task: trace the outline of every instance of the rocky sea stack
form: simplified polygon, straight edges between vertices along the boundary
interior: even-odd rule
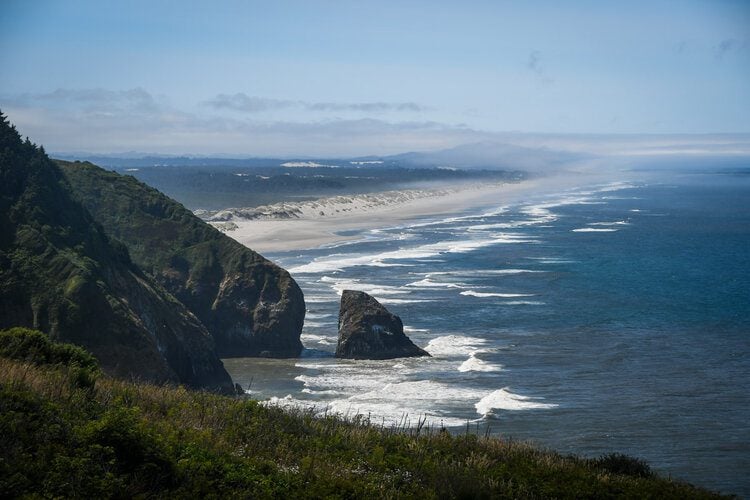
[[[360,359],[387,359],[405,357],[430,356],[427,352],[415,345],[403,332],[403,324],[399,316],[392,314],[374,298],[364,292],[349,290],[344,290],[342,296],[339,317],[339,337],[335,356],[339,358]]]

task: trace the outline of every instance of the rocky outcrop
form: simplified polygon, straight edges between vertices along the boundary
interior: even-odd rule
[[[349,290],[344,290],[342,294],[339,318],[339,338],[335,355],[339,358],[362,359],[385,359],[405,357],[430,356],[427,352],[417,346],[404,334],[402,321],[398,316],[391,313],[375,299],[364,292]]]
[[[303,293],[288,272],[210,226],[180,204],[132,177],[106,171],[88,162],[58,162],[79,199],[109,235],[124,244],[134,262],[190,310],[209,331],[215,342],[218,354],[222,357],[262,356],[275,357],[297,357],[302,349],[300,338],[305,312]]]
[[[232,381],[215,352],[213,339],[198,319],[161,286],[139,269],[131,260],[125,247],[109,238],[84,207],[73,197],[70,186],[60,170],[41,149],[28,142],[22,142],[18,134],[0,115],[0,260],[0,329],[17,326],[39,329],[57,340],[81,345],[94,354],[105,371],[115,376],[152,382],[170,382],[227,393],[234,393]]]

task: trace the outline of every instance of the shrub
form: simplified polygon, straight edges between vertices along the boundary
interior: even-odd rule
[[[98,363],[92,355],[82,348],[71,344],[54,342],[46,335],[39,331],[21,327],[16,327],[0,331],[0,356],[8,358],[26,361],[37,365],[56,364],[67,366],[75,366],[93,371],[98,371]]]
[[[643,460],[619,453],[611,453],[589,461],[594,468],[611,473],[635,477],[648,478],[653,477],[653,473],[649,465]]]
[[[56,365],[68,367],[70,372],[70,381],[75,387],[88,388],[92,387],[100,373],[98,362],[92,355],[82,348],[71,344],[54,342],[46,335],[39,331],[21,327],[16,327],[0,331],[0,356],[27,362],[36,365]]]

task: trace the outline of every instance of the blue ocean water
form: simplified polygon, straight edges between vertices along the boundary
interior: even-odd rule
[[[660,472],[710,488],[750,496],[750,271],[750,176],[745,173],[684,174],[641,182],[600,184],[531,198],[519,204],[493,206],[461,214],[364,232],[348,243],[321,249],[268,255],[292,272],[305,293],[308,311],[302,339],[307,349],[301,360],[225,360],[228,369],[254,396],[283,404],[315,405],[322,412],[360,413],[387,425],[426,417],[431,425],[477,429],[559,450],[589,456],[619,451],[645,459]],[[428,350],[434,357],[384,361],[334,360],[339,292],[348,288],[369,292],[402,318],[413,341]]]

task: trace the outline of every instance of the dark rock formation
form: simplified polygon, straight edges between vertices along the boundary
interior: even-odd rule
[[[16,130],[0,115],[0,329],[17,326],[39,329],[57,340],[81,345],[97,357],[104,371],[116,376],[154,382],[172,382],[228,393],[233,392],[232,381],[215,352],[213,339],[197,318],[161,286],[146,275],[132,262],[125,247],[109,238],[84,207],[74,199],[70,186],[58,167],[38,148],[28,141],[22,142]]]
[[[220,357],[260,356],[271,357],[297,357],[302,349],[300,338],[305,312],[303,293],[288,272],[210,226],[180,204],[132,177],[106,171],[88,162],[58,162],[78,198],[103,227],[106,233],[124,244],[134,262],[190,310],[208,330],[214,339]]]
[[[404,334],[402,321],[399,317],[391,313],[375,299],[366,293],[358,291],[346,290],[342,294],[339,318],[339,338],[335,355],[340,358],[361,359],[386,359],[404,357],[429,356],[427,352],[413,344],[409,338]]]

